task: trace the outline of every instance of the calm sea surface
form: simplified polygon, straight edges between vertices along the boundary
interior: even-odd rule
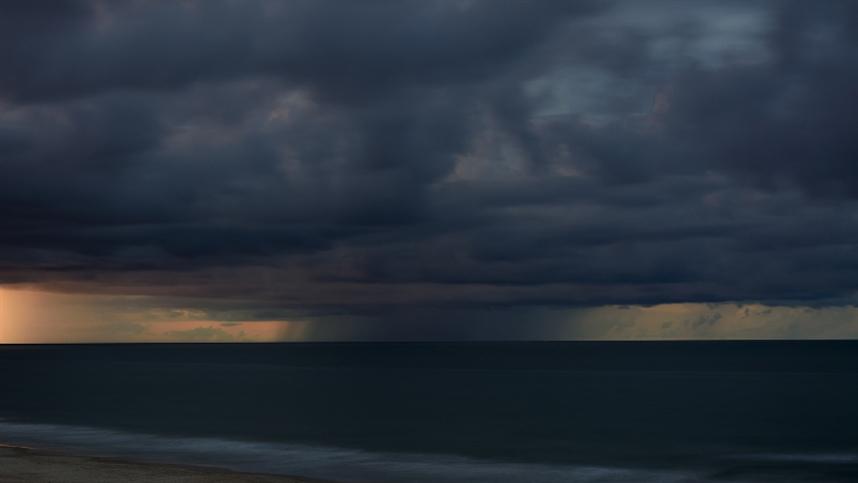
[[[22,444],[92,454],[132,457],[145,460],[218,465],[243,470],[293,474],[349,481],[481,482],[798,481],[858,481],[858,342],[548,342],[474,343],[326,343],[233,345],[128,345],[0,346],[0,443]]]

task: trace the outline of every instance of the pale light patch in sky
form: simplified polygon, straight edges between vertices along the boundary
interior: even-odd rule
[[[664,9],[653,8],[652,2],[620,2],[607,15],[595,18],[587,25],[602,45],[623,45],[622,39],[636,38],[647,55],[648,64],[662,66],[663,71],[654,68],[646,73],[649,83],[641,81],[641,77],[619,76],[602,66],[579,63],[562,66],[530,80],[525,85],[525,90],[536,108],[536,117],[575,115],[593,125],[600,126],[632,116],[647,115],[657,93],[667,87],[675,69],[690,63],[710,69],[739,64],[758,64],[771,60],[766,36],[772,28],[770,12],[752,3],[699,2],[690,7],[687,2],[667,1]]]
[[[752,2],[736,2],[730,3],[719,1],[695,3],[692,7],[688,2],[670,1],[665,3],[666,9],[653,9],[651,2],[621,2],[608,19],[607,25],[615,27],[632,27],[659,39],[650,46],[654,58],[670,62],[680,58],[690,58],[708,67],[718,67],[729,61],[760,62],[767,60],[768,54],[765,43],[765,36],[772,27],[771,12]]]

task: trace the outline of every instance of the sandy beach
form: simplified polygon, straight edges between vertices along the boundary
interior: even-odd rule
[[[112,458],[76,456],[9,446],[0,446],[0,482],[101,483],[124,482],[205,483],[218,482],[261,483],[321,483],[320,480],[283,476],[242,473],[216,468],[133,462]]]

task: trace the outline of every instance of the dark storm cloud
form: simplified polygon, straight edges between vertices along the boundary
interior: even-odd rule
[[[385,321],[415,316],[427,328],[445,309],[734,301],[835,304],[850,300],[858,279],[856,143],[856,9],[852,2],[503,2],[497,1],[401,2],[43,2],[2,2],[0,17],[0,281],[36,283],[67,290],[205,297],[266,320],[281,314],[354,314]]]
[[[813,196],[830,197],[846,196],[852,198],[858,197],[858,173],[855,162],[858,142],[853,134],[858,121],[858,50],[858,6],[853,2],[835,0],[812,5],[805,2],[787,2],[775,4],[773,11],[775,25],[768,37],[772,59],[768,62],[754,65],[735,65],[713,72],[692,69],[679,79],[671,128],[688,140],[713,166],[725,168],[744,175],[765,188],[775,188],[779,185],[797,185]]]
[[[9,96],[30,99],[84,95],[112,89],[169,89],[195,83],[268,75],[307,86],[328,96],[365,98],[369,94],[410,84],[453,83],[490,74],[528,50],[570,17],[592,11],[597,2],[524,2],[451,1],[445,2],[400,1],[343,2],[298,0],[287,2],[101,2],[91,3],[48,2],[43,10],[11,2],[6,8],[12,46],[6,62],[16,70],[5,77],[2,86]]]

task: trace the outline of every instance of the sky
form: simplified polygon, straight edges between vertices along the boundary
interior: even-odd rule
[[[32,342],[518,339],[677,339],[858,338],[858,3],[848,0],[620,0],[612,1],[372,0],[353,2],[319,0],[49,1],[0,2],[0,342]]]

